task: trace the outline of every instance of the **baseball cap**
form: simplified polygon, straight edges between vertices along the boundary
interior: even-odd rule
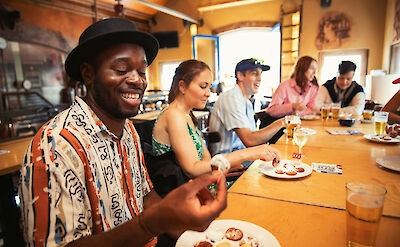
[[[236,76],[238,71],[242,72],[248,70],[250,70],[256,68],[260,68],[263,70],[261,71],[266,71],[270,69],[270,66],[262,64],[265,62],[262,60],[261,60],[254,58],[250,58],[248,59],[241,60],[239,63],[237,63],[235,70],[235,76]]]

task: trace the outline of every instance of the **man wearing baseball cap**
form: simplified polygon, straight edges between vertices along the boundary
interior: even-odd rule
[[[219,214],[226,206],[226,190],[224,176],[217,172],[202,176],[174,190],[161,200],[154,190],[146,169],[138,135],[129,118],[136,115],[147,84],[146,79],[146,68],[154,59],[158,51],[158,43],[154,37],[138,30],[133,22],[119,18],[111,18],[96,22],[87,28],[80,37],[78,46],[74,48],[68,56],[65,63],[66,72],[71,78],[84,83],[87,88],[87,95],[81,98],[77,97],[70,107],[52,119],[39,130],[28,148],[21,171],[20,196],[25,239],[29,246],[154,246],[160,233],[169,233],[176,237],[187,229],[204,230]],[[218,183],[218,194],[215,199],[203,188],[216,182]]]
[[[254,58],[241,60],[236,66],[235,73],[237,83],[234,88],[221,94],[215,104],[210,119],[210,131],[217,131],[221,136],[221,141],[217,143],[213,143],[211,147],[213,154],[222,153],[229,153],[233,151],[265,143],[280,129],[285,125],[282,119],[276,121],[270,125],[260,130],[257,130],[254,115],[254,111],[253,106],[250,100],[251,96],[258,92],[261,81],[261,73],[270,69],[269,65],[264,65],[261,61]],[[272,152],[278,152],[274,149],[270,148]]]
[[[386,111],[389,112],[389,116],[388,118],[389,122],[394,123],[400,123],[400,88],[397,93],[393,96],[383,108],[382,111]],[[392,82],[394,84],[400,84],[400,77]]]

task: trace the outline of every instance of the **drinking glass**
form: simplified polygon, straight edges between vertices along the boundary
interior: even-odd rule
[[[359,246],[363,247],[370,246],[374,246],[379,225],[380,218],[383,210],[384,200],[386,192],[387,192],[385,188],[380,186],[353,182],[346,183],[346,219],[347,223],[346,242],[347,242],[346,246],[351,247]]]
[[[315,131],[311,129],[298,127],[294,129],[294,140],[297,145],[298,145],[299,149],[299,154],[301,154],[301,149],[305,144],[310,136],[316,133]]]
[[[331,107],[332,119],[339,119],[341,104],[339,103],[332,103]]]
[[[385,133],[385,129],[387,124],[388,118],[389,113],[387,112],[374,112],[374,121],[375,131],[376,135],[382,135]]]
[[[321,108],[321,118],[322,120],[326,120],[329,119],[330,109],[331,105],[329,104],[323,104]]]
[[[373,110],[364,110],[362,113],[363,119],[366,120],[372,120],[373,112]]]
[[[287,137],[289,138],[293,138],[293,129],[299,126],[300,126],[301,122],[300,117],[296,115],[289,115],[285,116],[286,129]]]

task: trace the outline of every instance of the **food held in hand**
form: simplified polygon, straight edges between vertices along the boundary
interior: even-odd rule
[[[211,243],[207,241],[202,241],[194,245],[194,247],[211,247],[213,246],[212,243]]]
[[[385,131],[386,129],[386,133],[391,137],[394,138],[398,136],[399,134],[400,136],[400,124],[394,124],[392,125],[387,125]]]
[[[239,229],[235,228],[231,227],[233,228],[229,228],[225,233],[226,238],[233,241],[237,241],[241,239],[242,239],[243,235],[243,232]]]

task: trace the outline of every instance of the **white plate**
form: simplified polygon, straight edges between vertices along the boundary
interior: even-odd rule
[[[283,166],[285,164],[290,164],[295,166],[296,167],[300,167],[304,168],[304,172],[299,172],[298,171],[296,175],[287,175],[286,173],[282,174],[275,173],[276,169],[272,166],[272,161],[262,163],[259,167],[260,171],[264,174],[271,177],[288,179],[299,178],[307,176],[311,174],[312,172],[312,168],[308,165],[299,161],[287,160],[281,160],[279,165]]]
[[[314,115],[304,115],[300,117],[302,121],[303,120],[315,120],[320,119],[320,116]]]
[[[400,156],[387,156],[385,157],[377,158],[376,161],[379,165],[388,169],[389,169],[400,172]]]
[[[368,139],[370,141],[378,143],[391,144],[396,144],[400,143],[400,139],[398,137],[394,138],[388,137],[391,139],[389,140],[385,140],[381,138],[377,135],[373,134],[368,134],[370,135],[364,135],[364,138]]]
[[[269,232],[263,228],[257,225],[248,222],[237,220],[214,220],[205,232],[185,231],[179,238],[176,243],[176,247],[192,247],[198,242],[207,240],[207,233],[212,232],[220,232],[225,233],[226,230],[232,227],[242,230],[244,239],[250,236],[256,238],[259,242],[261,246],[280,247],[278,240]],[[214,244],[214,246],[220,243],[227,242],[231,244],[231,246],[239,246],[239,241],[233,241],[225,239],[219,241]]]
[[[373,123],[374,121],[373,120],[369,120],[361,119],[360,122],[363,123]]]

